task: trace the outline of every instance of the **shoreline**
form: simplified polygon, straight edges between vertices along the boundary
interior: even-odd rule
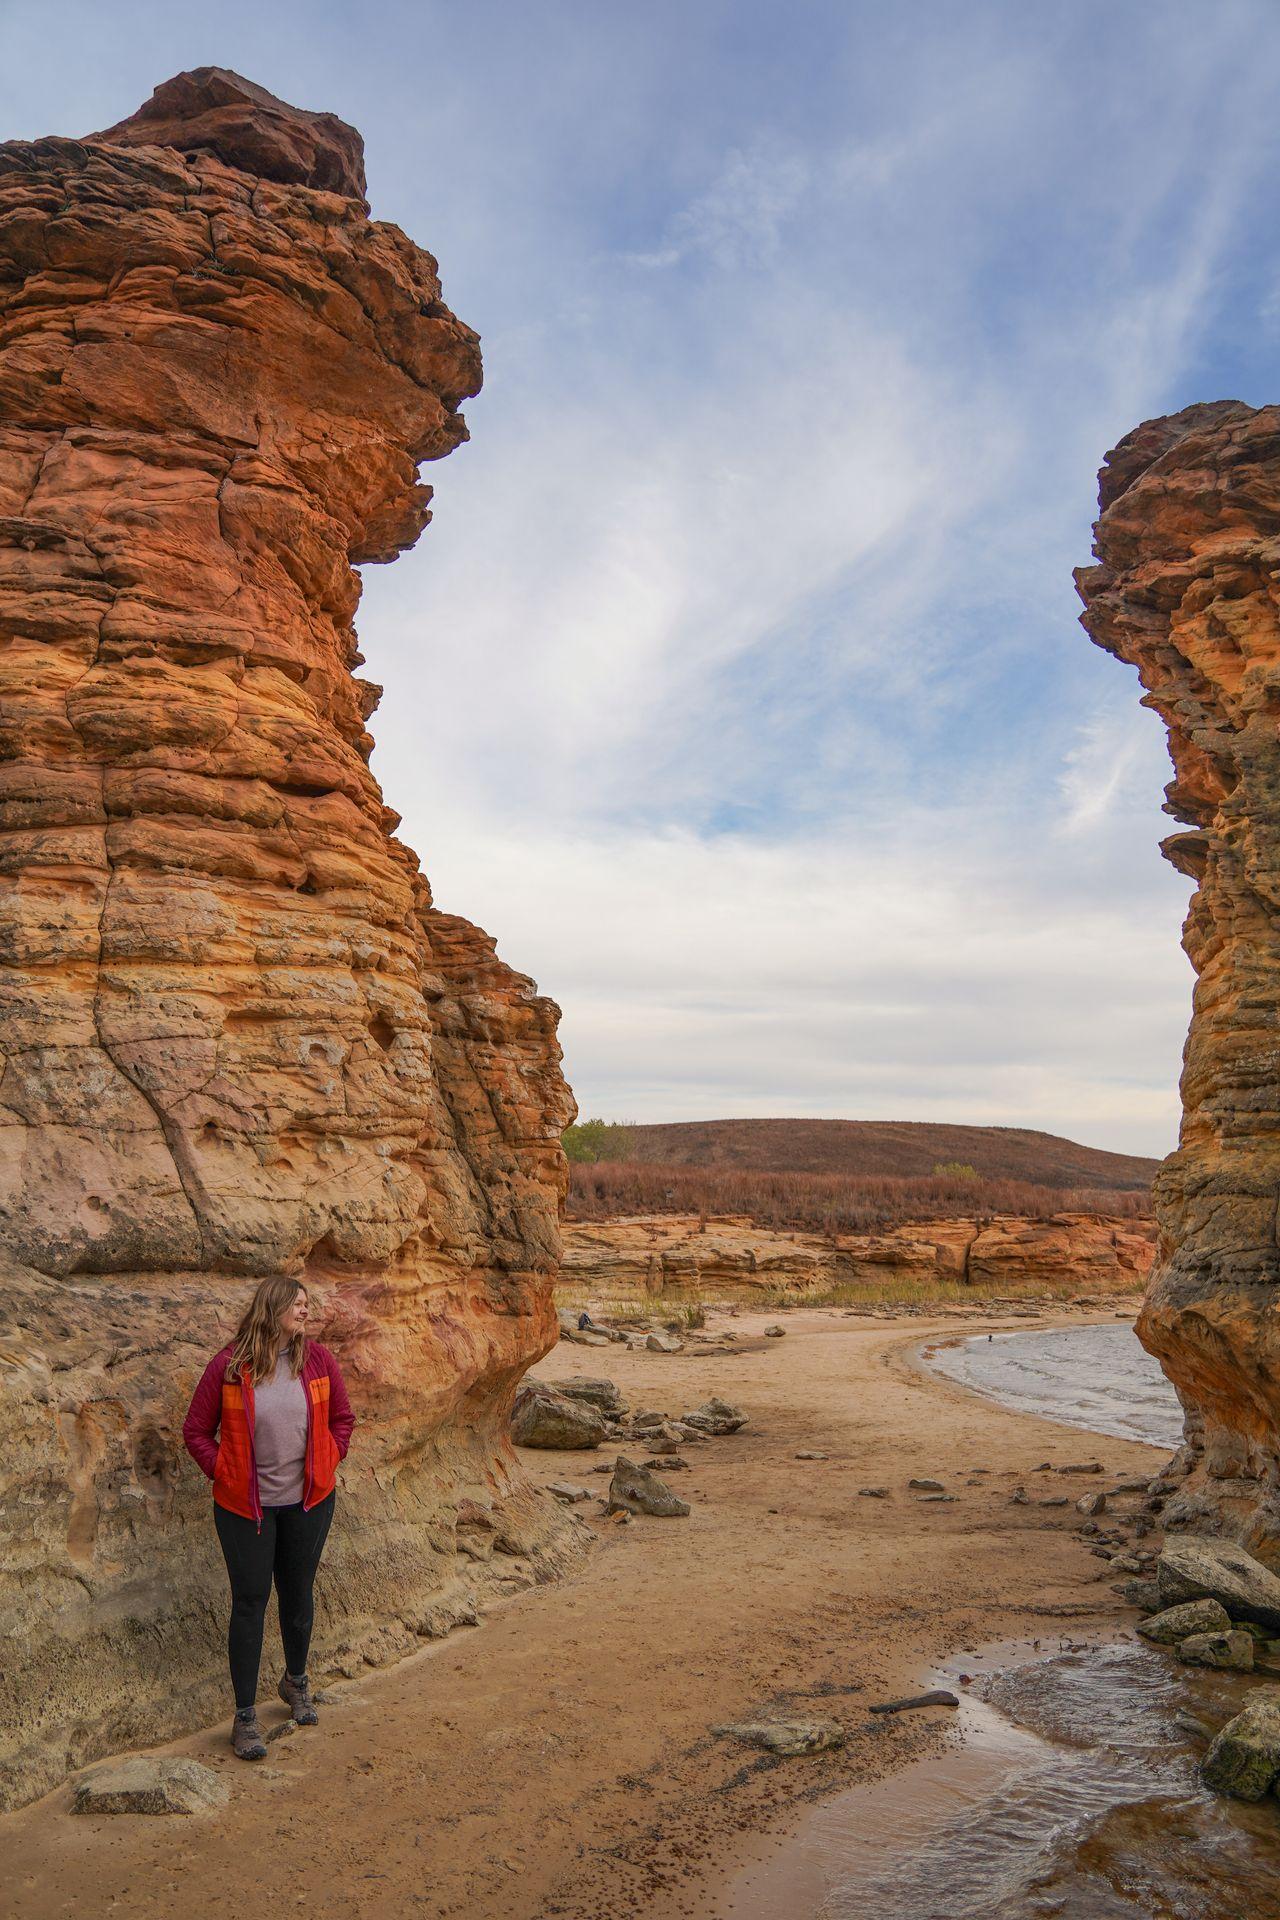
[[[779,1848],[814,1802],[889,1774],[951,1739],[949,1710],[872,1719],[865,1706],[913,1689],[920,1674],[968,1646],[1118,1625],[1126,1616],[1108,1565],[1091,1556],[1074,1510],[1035,1504],[1090,1487],[1067,1476],[1028,1478],[1029,1503],[1010,1505],[1010,1492],[1041,1464],[1097,1459],[1118,1476],[1154,1474],[1167,1452],[1006,1408],[929,1370],[916,1350],[939,1336],[973,1334],[972,1315],[854,1321],[821,1309],[794,1309],[783,1339],[746,1344],[770,1316],[739,1311],[732,1321],[745,1350],[671,1355],[561,1344],[534,1370],[541,1379],[608,1374],[633,1406],[678,1412],[716,1394],[744,1406],[750,1422],[739,1434],[689,1447],[669,1483],[694,1506],[689,1519],[605,1521],[595,1501],[577,1506],[600,1540],[580,1571],[490,1607],[479,1630],[460,1630],[393,1665],[336,1685],[320,1724],[271,1743],[267,1760],[250,1767],[229,1755],[227,1720],[152,1751],[206,1761],[231,1790],[228,1805],[210,1814],[173,1818],[70,1816],[68,1786],[0,1819],[12,1920],[127,1909],[133,1920],[170,1920],[187,1873],[227,1887],[249,1872],[258,1888],[353,1915],[516,1920],[710,1916],[739,1872]],[[843,1750],[779,1762],[711,1732],[712,1726],[771,1711],[830,1715],[847,1727]],[[613,1452],[521,1454],[532,1478],[605,1489]],[[1112,1314],[1051,1310],[1008,1327],[1099,1324]],[[910,1476],[941,1478],[955,1500],[931,1504],[907,1489]],[[259,1700],[271,1701],[278,1666],[268,1637]],[[259,1706],[264,1728],[286,1715],[279,1704]]]

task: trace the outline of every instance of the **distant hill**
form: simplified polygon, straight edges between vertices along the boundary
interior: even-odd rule
[[[608,1158],[684,1167],[863,1176],[929,1177],[940,1166],[955,1164],[971,1167],[983,1180],[1014,1180],[1053,1188],[1134,1189],[1148,1187],[1160,1163],[1155,1159],[1090,1148],[1052,1134],[1025,1129],[904,1122],[827,1119],[733,1119],[632,1125],[617,1129],[617,1143],[607,1150]]]

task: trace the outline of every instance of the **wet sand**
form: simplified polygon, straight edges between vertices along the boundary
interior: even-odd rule
[[[742,1433],[684,1450],[692,1470],[670,1477],[694,1508],[690,1518],[609,1523],[582,1506],[601,1542],[574,1579],[504,1600],[482,1622],[391,1667],[338,1685],[320,1724],[272,1743],[267,1760],[249,1766],[228,1753],[229,1720],[156,1750],[215,1765],[232,1793],[225,1809],[194,1817],[70,1817],[68,1787],[0,1821],[0,1854],[11,1920],[122,1912],[137,1920],[170,1920],[192,1900],[267,1897],[343,1915],[592,1920],[712,1914],[744,1863],[766,1859],[814,1801],[893,1772],[955,1737],[949,1711],[871,1717],[867,1705],[914,1689],[922,1671],[961,1649],[1003,1639],[1086,1631],[1123,1617],[1108,1566],[1088,1552],[1075,1510],[1034,1504],[1099,1482],[1034,1472],[1039,1463],[1096,1459],[1121,1476],[1154,1472],[1164,1452],[1006,1410],[920,1368],[914,1350],[925,1337],[975,1329],[972,1318],[867,1322],[817,1310],[788,1313],[785,1336],[740,1353],[663,1355],[561,1345],[536,1370],[541,1377],[608,1373],[633,1407],[682,1411],[717,1393],[744,1406],[752,1422]],[[836,1717],[849,1733],[842,1752],[777,1761],[710,1733],[711,1726],[771,1709]],[[527,1453],[534,1477],[606,1488],[602,1454]],[[910,1476],[943,1479],[955,1502],[931,1502],[907,1489]],[[771,1316],[744,1312],[730,1323],[741,1337],[761,1333]],[[1111,1315],[1057,1313],[1044,1324],[1082,1324]],[[266,1701],[278,1671],[268,1645],[261,1694]],[[278,1703],[259,1707],[264,1726],[286,1716]],[[860,1498],[861,1487],[888,1487],[888,1499]],[[1016,1485],[1027,1484],[1030,1504],[1009,1504]]]

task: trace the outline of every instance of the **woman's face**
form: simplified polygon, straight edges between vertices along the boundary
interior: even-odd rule
[[[281,1317],[280,1322],[281,1333],[287,1339],[304,1329],[308,1314],[308,1301],[305,1289],[299,1287],[292,1304]]]

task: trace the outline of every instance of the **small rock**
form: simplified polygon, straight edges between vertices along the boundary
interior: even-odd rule
[[[698,1408],[681,1416],[682,1424],[698,1432],[719,1436],[735,1432],[745,1425],[747,1416],[742,1410],[718,1397],[713,1397]]]
[[[132,1756],[100,1765],[75,1783],[71,1811],[77,1814],[189,1814],[226,1804],[229,1790],[210,1767],[188,1759]]]
[[[763,1720],[714,1726],[711,1730],[717,1735],[731,1737],[750,1745],[776,1754],[790,1756],[806,1755],[843,1746],[845,1737],[843,1729],[834,1721],[822,1719],[808,1720]]]
[[[793,1457],[800,1461],[821,1461],[829,1459],[829,1455],[825,1452],[812,1450],[803,1450],[795,1453]]]
[[[1280,1688],[1257,1689],[1245,1709],[1226,1724],[1215,1737],[1199,1768],[1202,1780],[1212,1789],[1247,1801],[1260,1801],[1280,1776]]]
[[[876,1499],[885,1499],[890,1497],[890,1489],[883,1487],[865,1487],[858,1490],[859,1496]]]
[[[1109,1491],[1114,1495],[1122,1495],[1143,1493],[1147,1491],[1149,1483],[1142,1479],[1126,1479],[1116,1483]]]
[[[909,1488],[920,1491],[935,1492],[940,1492],[944,1491],[943,1483],[935,1479],[927,1478],[911,1478],[908,1483]]]
[[[689,1470],[689,1463],[678,1455],[666,1455],[649,1459],[644,1464],[650,1468],[661,1468],[664,1472],[672,1470]]]
[[[1080,1497],[1076,1502],[1077,1509],[1081,1514],[1092,1517],[1105,1512],[1107,1505],[1107,1494],[1100,1490]]]
[[[924,1495],[919,1504],[942,1503],[953,1503],[958,1496],[943,1492]]]
[[[958,1707],[959,1699],[954,1693],[944,1689],[936,1689],[919,1695],[906,1697],[870,1706],[869,1711],[878,1714],[895,1713],[934,1706]]]
[[[764,1329],[764,1337],[769,1338],[781,1338],[785,1336],[785,1329],[778,1325],[774,1324]]]
[[[566,1504],[573,1504],[590,1499],[591,1495],[588,1489],[568,1482],[558,1481],[547,1485],[546,1491],[558,1500]]]
[[[1066,1508],[1071,1504],[1067,1496],[1055,1496],[1038,1499],[1036,1504],[1043,1508]]]
[[[1138,1608],[1147,1613],[1154,1613],[1160,1610],[1161,1602],[1158,1584],[1152,1579],[1130,1579],[1118,1590],[1127,1604]]]
[[[1054,1470],[1061,1474],[1101,1474],[1104,1470],[1102,1463],[1096,1461],[1087,1463],[1075,1463],[1059,1465]]]
[[[1254,1641],[1248,1633],[1239,1630],[1223,1632],[1204,1632],[1191,1635],[1180,1642],[1177,1649],[1178,1657],[1187,1664],[1233,1671],[1252,1671],[1254,1664]]]
[[[609,1490],[607,1512],[622,1511],[647,1514],[656,1517],[687,1517],[691,1510],[689,1504],[672,1492],[653,1471],[619,1454]]]
[[[645,1341],[646,1351],[671,1354],[683,1351],[683,1342],[675,1335],[663,1332],[650,1332]]]
[[[1162,1644],[1174,1645],[1191,1635],[1228,1632],[1231,1627],[1230,1616],[1217,1600],[1206,1598],[1185,1603],[1166,1609],[1139,1623],[1136,1631],[1143,1637]]]

